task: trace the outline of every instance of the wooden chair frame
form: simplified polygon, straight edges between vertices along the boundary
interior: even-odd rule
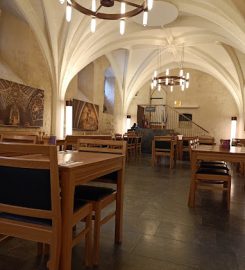
[[[210,171],[210,174],[206,174],[196,173],[195,176],[195,183],[194,200],[195,203],[195,193],[197,189],[209,190],[216,191],[226,191],[227,203],[227,208],[229,211],[230,207],[230,202],[231,182],[231,175],[229,174],[225,175],[221,175],[213,174]]]
[[[118,195],[117,190],[110,194],[99,200],[91,201],[93,205],[94,217],[93,216],[94,221],[93,248],[93,265],[99,265],[100,241],[100,227],[114,217],[118,218],[117,217],[117,209],[118,205],[116,203],[116,210],[109,213],[104,217],[102,219],[102,210],[110,204],[115,201],[116,201],[119,195]],[[126,141],[106,140],[83,139],[79,139],[77,145],[77,150],[82,151],[104,153],[118,154],[126,156]],[[100,179],[96,179],[96,181],[102,182],[108,182],[103,177],[102,181]],[[111,179],[108,179],[110,183],[112,183]],[[124,159],[124,167],[125,165],[125,157]],[[115,184],[117,182],[112,182]]]
[[[61,202],[59,176],[58,171],[57,148],[55,145],[34,145],[18,144],[0,143],[0,152],[6,153],[10,153],[10,155],[4,156],[0,156],[0,166],[20,167],[27,168],[50,169],[51,199],[51,211],[21,208],[13,206],[6,206],[0,203],[0,212],[8,212],[19,215],[48,219],[52,219],[52,226],[48,227],[33,224],[14,221],[6,221],[0,217],[0,233],[6,235],[18,237],[38,242],[38,253],[48,250],[45,246],[49,245],[50,260],[48,266],[50,270],[57,270],[59,264],[61,244]],[[85,266],[92,266],[92,203],[86,203],[86,204],[76,208],[74,211],[71,223],[72,224],[71,231],[76,224],[82,220],[85,222],[84,228],[76,234],[74,233],[70,248],[70,252],[72,252],[72,248],[85,238]],[[35,157],[30,159],[23,157],[26,155],[34,155],[38,154],[38,157],[35,161]],[[11,152],[14,153],[22,154],[22,156],[11,156]],[[44,158],[40,159],[41,154]]]
[[[76,148],[79,139],[85,139],[102,140],[111,140],[112,138],[112,136],[110,135],[67,135],[65,139],[64,148],[66,150],[68,150],[71,145],[72,148]]]
[[[0,136],[1,142],[18,143],[37,144],[37,136],[35,135],[18,135],[6,134],[2,134],[1,138]]]
[[[46,160],[27,160],[20,156],[19,157],[13,156],[0,156],[0,166],[9,167],[33,169],[44,169],[50,171],[51,204],[51,210],[45,210],[23,207],[4,203],[0,203],[0,213],[7,213],[11,215],[15,215],[36,218],[48,219],[52,221],[50,226],[42,225],[29,222],[21,221],[0,217],[0,233],[10,236],[22,238],[28,240],[44,243],[50,245],[50,259],[48,263],[48,268],[51,270],[58,270],[60,250],[61,228],[60,188],[59,181],[57,155],[57,151],[55,146],[46,146],[34,145],[18,144],[0,143],[0,152],[21,153],[24,155],[37,154],[45,155]]]
[[[176,138],[160,136],[155,136],[152,142],[152,166],[155,166],[157,159],[160,157],[168,156],[170,159],[170,169],[172,169],[176,161],[176,150],[175,148],[177,144],[177,140]],[[156,142],[166,142],[170,144],[170,147],[168,148],[158,148],[154,145],[156,145]]]

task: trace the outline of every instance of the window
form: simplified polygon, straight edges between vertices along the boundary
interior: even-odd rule
[[[103,112],[106,113],[113,114],[114,110],[115,89],[115,79],[114,74],[110,66],[109,68],[107,68],[105,72],[104,87],[104,97]]]

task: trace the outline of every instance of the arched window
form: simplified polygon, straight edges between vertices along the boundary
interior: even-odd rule
[[[104,97],[103,112],[106,113],[113,114],[114,110],[115,91],[115,77],[111,67],[110,67],[106,69],[104,79]]]

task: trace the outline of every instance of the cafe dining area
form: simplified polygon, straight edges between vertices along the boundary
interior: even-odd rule
[[[167,0],[24,0],[0,0],[0,270],[81,270],[85,269],[144,270],[245,270],[245,116],[244,112],[245,70],[245,2],[238,0],[199,1]]]

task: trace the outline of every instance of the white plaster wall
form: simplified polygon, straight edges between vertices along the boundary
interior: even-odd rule
[[[5,128],[1,127],[1,130],[21,131],[36,132],[41,130],[50,135],[51,123],[51,85],[48,68],[34,35],[28,25],[19,19],[19,18],[4,12],[2,12],[0,23],[0,36],[5,38],[0,38],[0,56],[1,78],[20,83],[33,87],[36,87],[44,90],[44,116],[43,127],[39,129],[27,128],[29,129],[21,128]]]
[[[190,83],[190,88],[182,91],[178,88],[172,92],[168,91],[167,96],[167,104],[173,107],[175,100],[180,100],[183,107],[184,106],[200,106],[196,109],[189,108],[183,109],[176,109],[181,113],[191,113],[193,121],[209,131],[210,135],[215,137],[217,144],[220,139],[230,139],[230,124],[232,116],[238,116],[238,110],[234,101],[228,90],[217,80],[213,77],[205,73],[190,69],[189,71],[191,76]]]
[[[87,101],[99,105],[99,127],[98,131],[89,133],[111,134],[115,132],[122,132],[122,115],[121,117],[122,110],[121,101],[118,92],[118,88],[117,83],[115,83],[114,110],[114,114],[103,113],[104,95],[104,75],[106,70],[110,65],[106,57],[101,57],[97,59],[97,60],[90,64],[78,73],[78,75],[73,78],[68,87],[65,98],[67,99],[78,98],[76,99]]]
[[[188,69],[185,71],[189,71],[191,76],[190,83],[190,87],[183,92],[178,86],[171,94],[170,89],[166,89],[166,93],[162,90],[162,96],[166,95],[166,104],[174,108],[174,100],[180,100],[183,107],[194,106],[200,106],[197,108],[175,109],[181,113],[191,113],[193,117],[193,121],[195,122],[210,132],[210,135],[215,137],[217,144],[220,139],[230,139],[230,125],[232,116],[238,116],[238,110],[234,101],[228,90],[217,80],[213,77],[205,73],[196,70]],[[134,98],[130,104],[128,112],[132,117],[132,122],[136,122],[137,116],[137,104],[150,104],[150,94],[149,85],[145,85]],[[237,129],[237,135],[245,133],[238,131],[243,129],[240,123]],[[161,96],[157,91],[154,95]],[[159,101],[155,101],[155,104],[159,104]],[[163,103],[164,105],[164,98]]]

